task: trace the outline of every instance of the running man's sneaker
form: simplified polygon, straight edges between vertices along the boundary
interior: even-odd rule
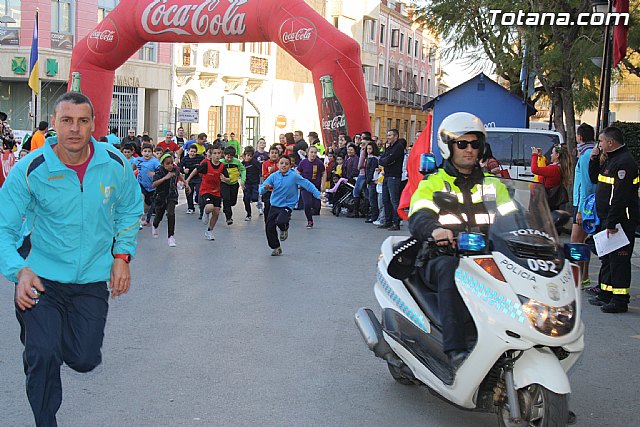
[[[285,241],[288,237],[288,230],[281,230],[280,233],[279,237],[281,241]]]
[[[380,221],[376,220],[371,223],[376,226],[382,225],[382,223]]]
[[[214,236],[212,232],[213,231],[207,230],[204,235],[206,237],[204,238],[211,241],[215,240]]]
[[[591,287],[591,283],[590,279],[586,279],[581,282],[581,287],[582,289],[589,288]]]
[[[209,220],[210,214],[208,213],[204,213],[201,219],[202,219],[203,223],[207,225],[209,224]]]
[[[141,227],[148,226],[149,224],[149,222],[145,219],[141,221],[140,224]]]
[[[159,230],[155,227],[152,225],[151,231],[152,233],[152,237],[154,238],[158,238],[159,236]]]
[[[263,207],[258,207],[259,216],[262,216],[264,213]]]
[[[195,210],[193,209],[189,209],[191,208],[187,209],[186,214],[194,214],[195,212]]]
[[[306,228],[309,229],[313,228],[314,223],[312,222],[314,221],[308,221],[307,224]]]
[[[233,219],[228,219],[226,222],[227,225],[232,225],[233,223]]]
[[[171,247],[176,247],[176,241],[174,236],[172,236],[168,238],[168,246]]]
[[[250,216],[246,216],[245,219],[245,221],[251,221],[252,219],[252,217]]]
[[[271,256],[280,256],[282,254],[282,250],[280,246],[272,251]]]

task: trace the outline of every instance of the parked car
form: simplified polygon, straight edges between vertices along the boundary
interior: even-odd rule
[[[487,135],[487,141],[490,145],[494,156],[501,164],[504,169],[508,169],[511,178],[533,181],[534,175],[531,171],[531,147],[540,147],[546,158],[550,161],[552,147],[557,144],[563,144],[564,141],[561,134],[555,131],[520,128],[487,127],[486,129]]]

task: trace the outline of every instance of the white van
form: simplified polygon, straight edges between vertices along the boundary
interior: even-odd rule
[[[552,146],[565,143],[561,134],[555,131],[518,128],[486,127],[487,141],[490,145],[493,155],[501,164],[504,169],[508,169],[511,178],[533,181],[534,175],[531,171],[531,147],[537,147],[541,148],[544,155],[550,162]]]

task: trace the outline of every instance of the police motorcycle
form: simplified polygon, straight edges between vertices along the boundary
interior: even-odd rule
[[[374,293],[382,311],[380,321],[370,308],[361,308],[356,312],[355,321],[369,349],[378,357],[386,361],[392,377],[404,385],[425,385],[432,393],[461,408],[497,413],[500,426],[547,426],[566,425],[575,416],[568,410],[568,399],[571,389],[567,373],[580,357],[584,347],[584,327],[581,317],[581,294],[578,290],[580,271],[576,262],[589,259],[589,248],[582,244],[566,244],[562,247],[555,228],[542,185],[525,181],[501,179],[512,201],[499,206],[493,201],[483,202],[487,210],[487,224],[474,231],[460,211],[457,197],[445,192],[434,193],[434,202],[441,210],[450,213],[467,227],[458,234],[454,254],[460,259],[454,280],[468,311],[465,333],[469,355],[456,370],[452,368],[442,346],[442,331],[436,294],[415,273],[402,280],[393,277],[387,269],[399,263],[412,268],[420,265],[420,254],[413,261],[411,253],[422,254],[437,242],[419,242],[392,235],[383,242],[377,266]],[[422,163],[431,164],[431,170],[435,170],[435,159],[423,155]],[[564,219],[556,216],[556,222]]]

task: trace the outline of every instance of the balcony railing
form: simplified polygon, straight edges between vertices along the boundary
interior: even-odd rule
[[[398,105],[405,105],[414,108],[423,108],[421,107],[434,98],[431,96],[423,95],[402,91],[404,90],[392,89],[373,84],[368,84],[367,87],[368,99]],[[374,98],[370,97],[373,93]]]
[[[219,66],[219,60],[220,52],[217,50],[206,50],[203,56],[203,66],[207,68],[217,69]]]
[[[640,101],[640,83],[632,83],[628,84],[624,84],[617,86],[612,86],[611,101]]]
[[[373,43],[366,42],[362,44],[362,49],[364,52],[373,54],[377,54],[378,48],[377,44]]]
[[[371,83],[367,83],[367,90],[366,88],[367,94],[367,99],[370,100],[376,100],[377,98],[377,86]]]
[[[251,56],[250,71],[252,74],[267,75],[268,71],[268,59],[259,57]]]
[[[380,86],[377,86],[377,93],[376,100],[385,101],[387,101],[389,96],[389,88]]]

